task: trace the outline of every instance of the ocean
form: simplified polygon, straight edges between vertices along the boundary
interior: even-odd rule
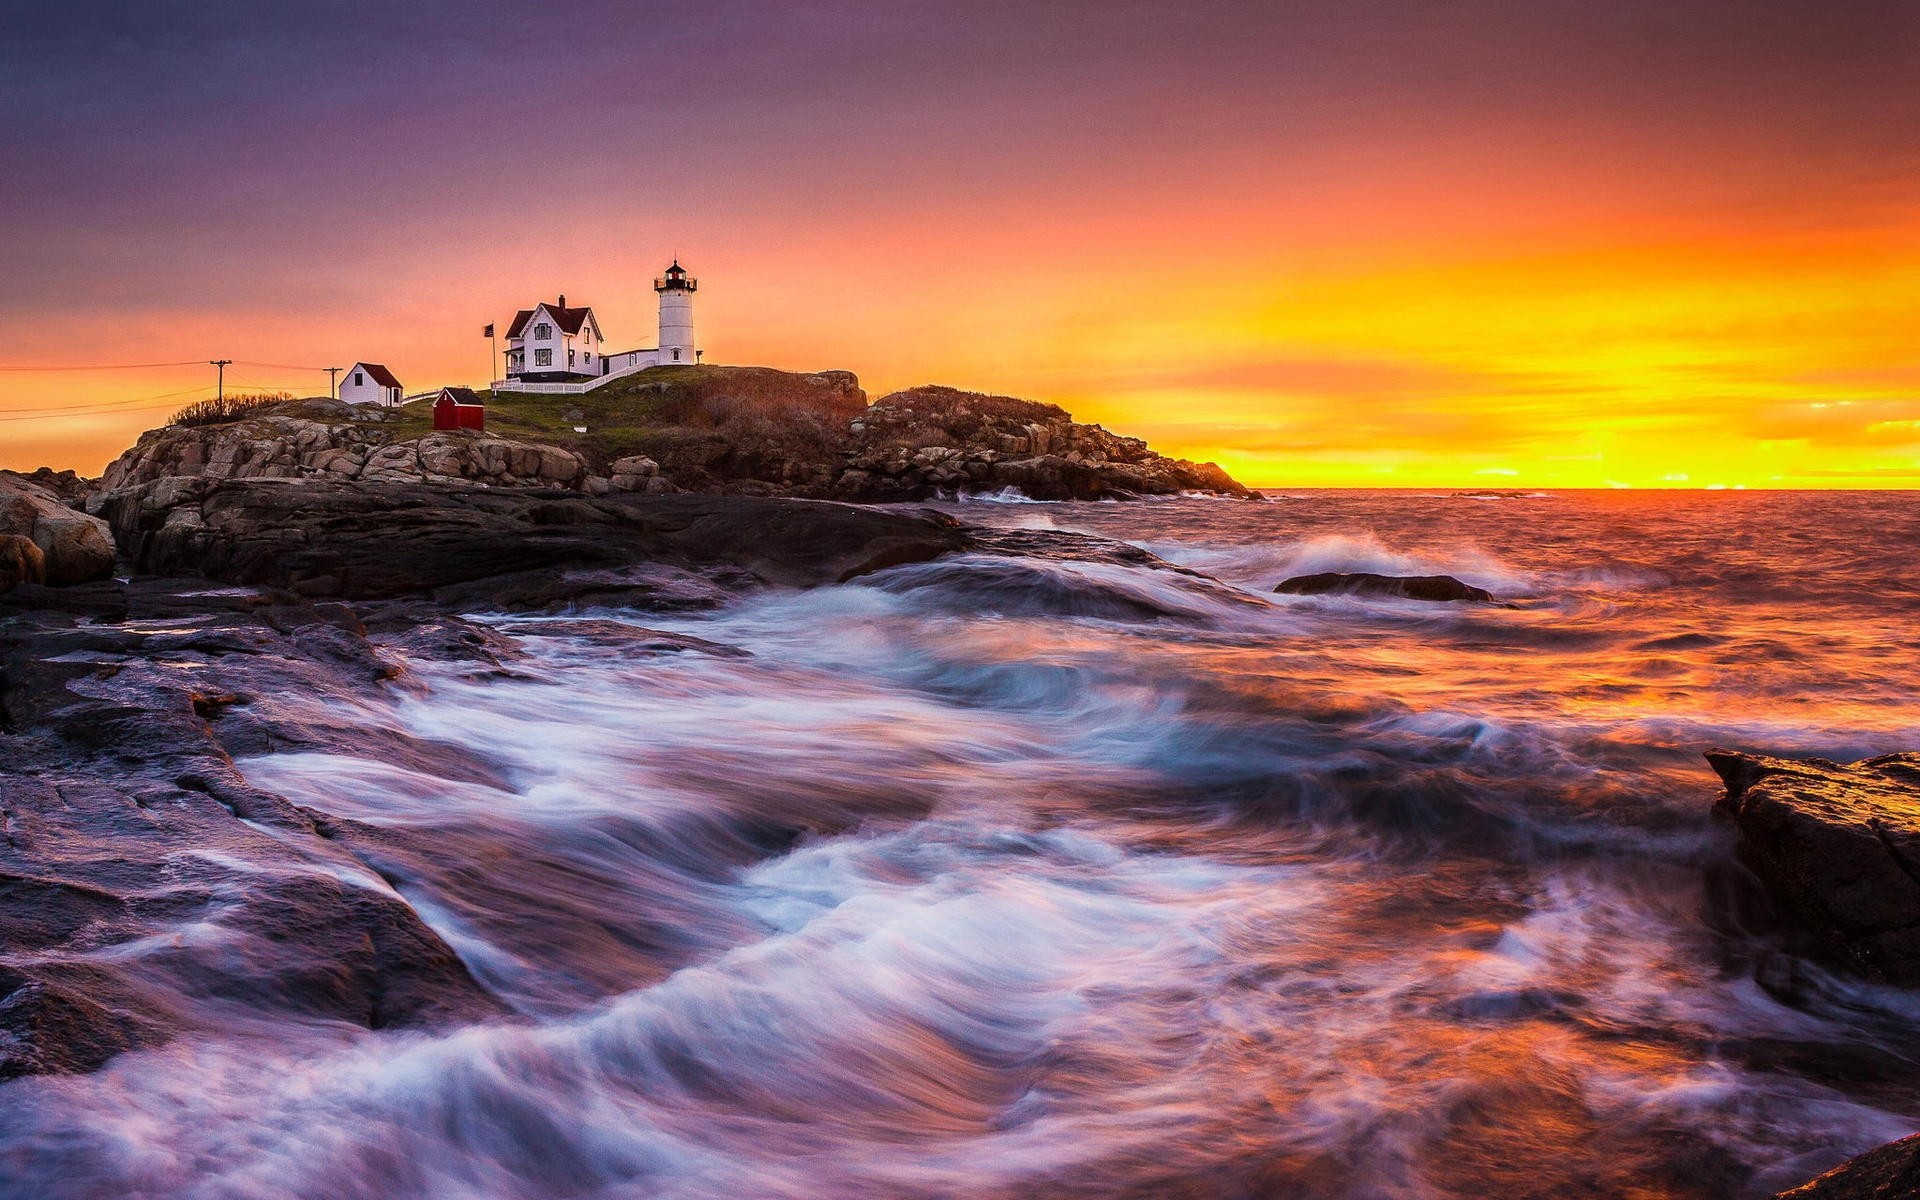
[[[1701,751],[1717,746],[1846,760],[1919,747],[1920,493],[1447,493],[1298,491],[1259,503],[1202,499],[1090,504],[963,501],[939,506],[1024,554],[967,554],[809,591],[764,591],[711,610],[485,618],[527,653],[504,674],[423,661],[347,715],[459,748],[459,771],[302,752],[241,759],[254,785],[436,848],[411,868],[348,881],[399,891],[516,1017],[430,1033],[230,1015],[229,1032],[122,1055],[93,1075],[23,1079],[0,1088],[0,1190],[17,1197],[1189,1197],[1400,1198],[1765,1196],[1920,1125],[1920,998],[1846,977],[1793,955],[1754,913]],[[1494,593],[1491,606],[1272,593],[1284,577],[1323,571],[1451,574]],[[217,927],[176,936],[217,948]]]

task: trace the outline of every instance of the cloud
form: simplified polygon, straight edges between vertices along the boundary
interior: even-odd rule
[[[1903,399],[1807,401],[1767,404],[1751,412],[1739,431],[1744,436],[1763,441],[1795,441],[1826,448],[1893,447],[1920,444],[1920,397]]]

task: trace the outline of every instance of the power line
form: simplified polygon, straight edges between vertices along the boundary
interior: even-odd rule
[[[181,396],[205,391],[203,385],[181,391],[143,398],[134,402],[120,402],[120,407],[92,408],[77,408],[33,415],[0,415],[0,421],[39,421],[56,420],[72,416],[117,415],[121,413],[142,411],[146,409],[172,408],[177,407],[176,399]],[[157,404],[153,401],[168,401]]]
[[[44,373],[78,371],[109,371],[202,365],[203,359],[182,362],[102,365],[72,365],[37,367],[0,367],[0,371],[27,373]]]
[[[92,410],[109,411],[116,408],[147,403],[153,400],[183,395],[204,390],[204,384],[176,391],[144,397],[112,401],[98,401],[74,407],[50,406],[33,406],[0,410],[0,414],[43,414],[47,416],[57,416],[73,413],[83,413]]]
[[[161,403],[126,408],[110,413],[84,411],[77,411],[70,415],[77,416],[116,415],[122,413],[136,413],[144,411],[171,409],[179,406],[176,400]],[[45,421],[59,419],[57,415],[43,415],[39,416],[0,416],[0,421],[8,422],[21,421]]]

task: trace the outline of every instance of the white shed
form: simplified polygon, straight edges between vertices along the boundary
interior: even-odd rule
[[[339,385],[338,399],[352,404],[367,404],[396,405],[400,402],[403,388],[400,382],[385,365],[357,362],[348,371]]]

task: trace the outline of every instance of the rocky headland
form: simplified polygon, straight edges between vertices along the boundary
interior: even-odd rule
[[[1200,492],[1237,496],[1253,494],[1216,466],[1166,458],[1140,440],[1077,421],[1055,405],[931,386],[893,393],[872,404],[849,371],[798,374],[759,368],[657,368],[579,396],[500,395],[488,397],[488,431],[432,432],[422,404],[387,411],[322,400],[291,401],[218,424],[169,426],[151,431],[105,470],[98,491],[111,492],[172,477],[350,480],[369,483],[464,482],[499,487],[561,488],[591,494],[688,491],[884,502],[1011,489],[1038,500],[1098,499]]]

